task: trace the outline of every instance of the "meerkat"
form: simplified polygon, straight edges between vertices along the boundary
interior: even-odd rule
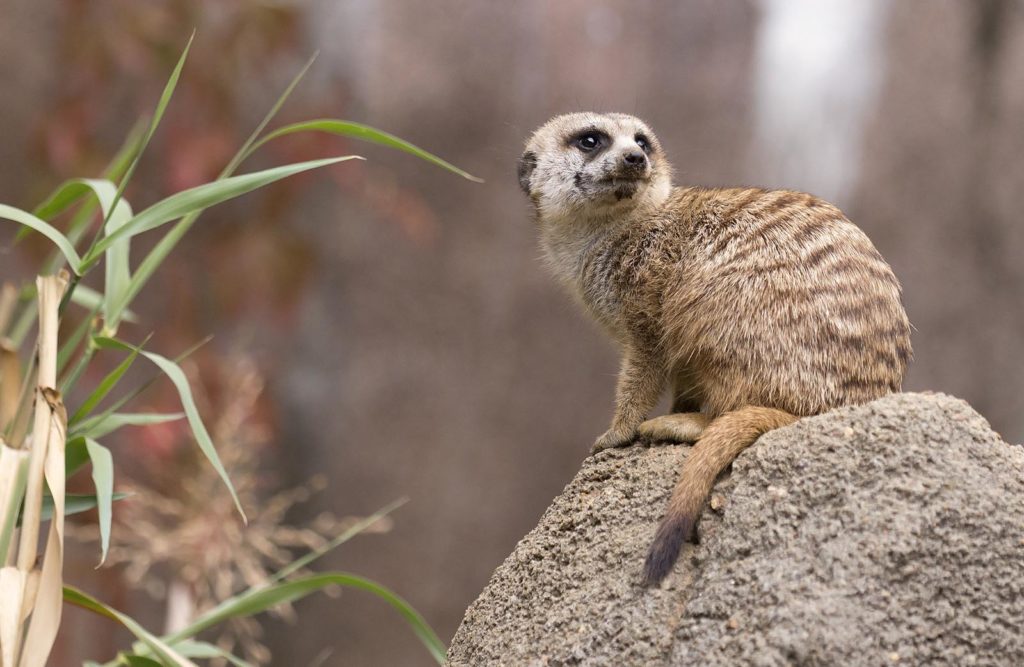
[[[644,564],[643,583],[656,585],[672,570],[684,542],[694,537],[695,524],[717,476],[764,433],[839,406],[865,402],[899,390],[912,353],[909,322],[901,302],[901,288],[892,271],[866,235],[830,203],[801,192],[752,188],[673,187],[672,169],[656,136],[642,120],[626,114],[574,113],[553,118],[532,135],[518,164],[519,183],[532,203],[544,256],[553,273],[621,346],[623,352],[612,425],[593,445],[592,452],[627,445],[639,438],[696,443],[686,460]],[[672,414],[647,419],[667,387],[672,393]]]

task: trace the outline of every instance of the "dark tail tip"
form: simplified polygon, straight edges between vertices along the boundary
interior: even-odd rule
[[[650,547],[644,568],[644,575],[643,584],[649,587],[657,585],[669,574],[678,559],[683,543],[690,538],[694,523],[693,519],[687,516],[666,516],[660,525]]]

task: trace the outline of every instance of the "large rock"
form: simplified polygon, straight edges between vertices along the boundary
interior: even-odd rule
[[[451,665],[1000,665],[1024,665],[1024,447],[1007,445],[966,403],[940,394],[902,394],[808,418],[764,436],[737,459],[730,475],[719,481],[699,527],[699,546],[686,546],[675,571],[659,589],[648,590],[638,585],[642,560],[688,447],[676,446],[611,450],[586,460],[580,472],[495,573],[487,587],[468,610],[449,651]]]

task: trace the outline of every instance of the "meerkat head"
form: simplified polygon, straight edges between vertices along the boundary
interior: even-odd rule
[[[574,113],[555,117],[537,130],[528,141],[518,166],[519,183],[533,203],[541,220],[565,217],[618,215],[640,207],[661,205],[668,196],[671,188],[671,168],[654,133],[638,118],[624,114]]]

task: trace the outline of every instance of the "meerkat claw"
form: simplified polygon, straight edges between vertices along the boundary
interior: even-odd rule
[[[658,441],[669,441],[679,443],[692,443],[697,441],[707,424],[707,417],[700,413],[694,412],[692,413],[677,413],[656,417],[643,422],[638,428],[639,435],[653,442]]]
[[[596,440],[589,453],[593,455],[606,449],[623,447],[632,443],[636,434],[627,434],[614,430],[610,429]]]

